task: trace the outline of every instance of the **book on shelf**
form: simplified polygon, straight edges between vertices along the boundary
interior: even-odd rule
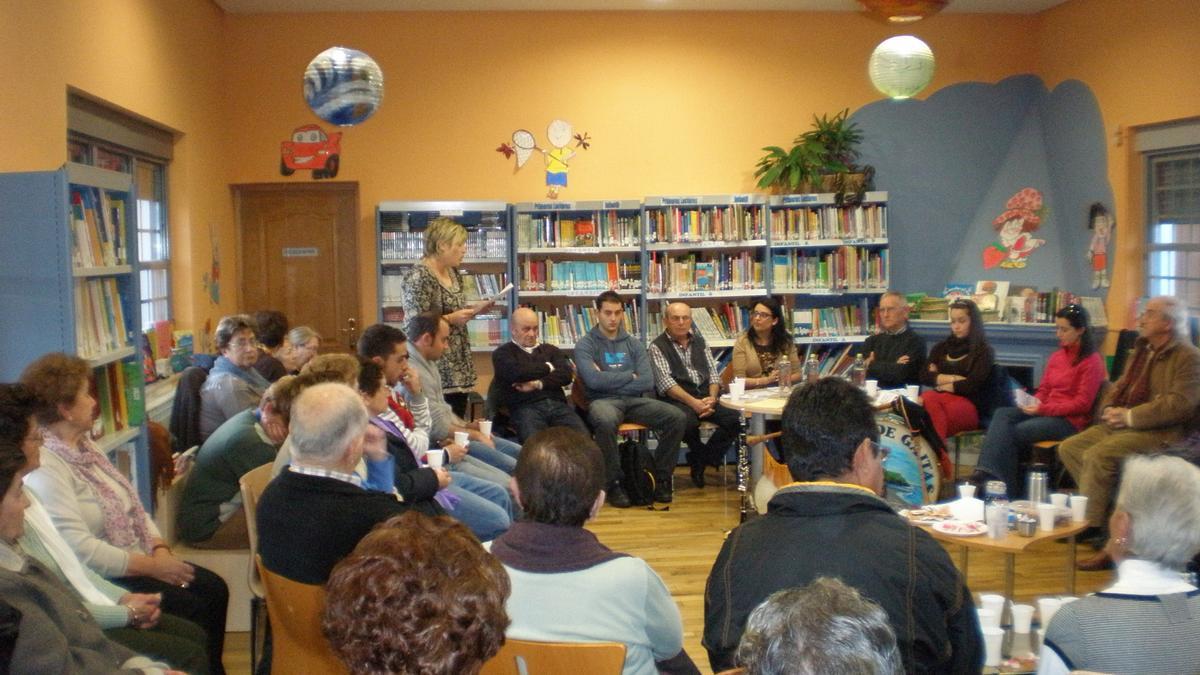
[[[1091,296],[1083,296],[1078,298],[1079,303],[1088,313],[1091,326],[1107,326],[1107,317],[1105,305],[1102,298]]]
[[[977,282],[972,297],[985,321],[996,321],[1003,320],[1006,316],[1006,308],[1009,291],[1010,281],[982,280]]]
[[[122,298],[117,279],[110,277],[77,279],[74,285],[75,307],[76,346],[80,355],[86,358],[123,348],[129,344],[129,332],[124,313]]]
[[[492,274],[461,273],[460,278],[466,302],[477,302],[485,299],[489,299],[507,285],[507,275],[503,273]]]
[[[613,210],[593,212],[589,214],[563,214],[558,212],[545,214],[517,213],[515,227],[519,251],[538,248],[638,246],[640,225],[637,213],[624,213]]]
[[[72,249],[72,259],[75,267],[91,267],[124,265],[128,263],[126,242],[127,232],[125,199],[102,189],[84,186],[72,186],[70,190]]]
[[[650,251],[648,282],[650,292],[688,292],[700,290],[733,290],[762,288],[764,284],[763,263],[759,260],[757,251],[743,251],[735,253],[705,254],[703,258],[695,254],[670,256],[658,251]]]
[[[470,345],[474,348],[496,347],[502,344],[509,338],[508,318],[492,314],[491,316],[479,315],[467,322],[467,328]]]
[[[99,438],[133,427],[141,426],[145,418],[145,406],[141,384],[143,375],[140,363],[136,359],[122,362],[114,362],[95,368],[89,381],[89,391],[98,404],[98,416],[94,422],[92,432],[93,436]]]
[[[826,240],[831,239],[878,239],[887,237],[887,207],[883,204],[860,204],[862,205],[840,207],[832,205],[774,209],[771,215],[771,238],[776,241]]]
[[[538,318],[539,328],[542,341],[559,346],[571,346],[590,331],[597,322],[597,312],[591,304],[566,304],[550,308],[532,308]],[[625,302],[625,311],[624,326],[626,331],[632,335],[638,335],[639,329],[638,302]]]
[[[647,211],[648,227],[647,238],[650,243],[693,243],[711,241],[733,242],[760,239],[765,237],[764,219],[762,206],[735,204],[721,206],[697,208],[665,207]]]
[[[812,354],[817,355],[820,377],[843,376],[847,374],[854,361],[855,350],[861,346],[853,343],[845,345],[822,345],[810,344],[806,346],[803,354],[798,355],[804,364]]]
[[[865,301],[859,304],[834,307],[797,309],[793,310],[793,336],[798,337],[839,337],[858,336],[866,334],[870,325],[869,314]]]
[[[745,331],[748,324],[748,309],[742,308],[734,303],[724,303],[719,306],[691,307],[693,331],[699,333],[707,341],[736,339],[739,334]],[[647,335],[652,339],[663,332],[665,325],[662,311],[649,313],[647,320]]]
[[[794,290],[886,289],[888,284],[889,252],[885,249],[873,249],[857,246],[841,246],[832,250],[815,252],[803,250],[772,254],[774,288]]]

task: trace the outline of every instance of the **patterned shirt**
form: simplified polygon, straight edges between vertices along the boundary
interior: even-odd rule
[[[362,478],[356,474],[337,471],[320,467],[292,463],[289,466],[289,470],[296,473],[304,475],[329,478],[352,484],[358,487],[362,487]]]
[[[410,319],[419,314],[432,311],[444,316],[467,306],[461,279],[456,269],[450,269],[453,288],[444,287],[432,271],[424,263],[414,265],[404,284],[402,303],[404,316]],[[477,376],[466,326],[450,325],[449,346],[437,364],[444,393],[458,393],[472,390],[476,384]]]
[[[671,370],[669,361],[656,344],[652,343],[648,350],[653,367],[656,390],[658,394],[665,395],[666,391],[678,384],[671,374]],[[674,348],[682,361],[690,379],[695,382],[704,384],[704,379],[693,364],[690,352],[693,341],[693,333],[689,332],[687,338],[687,345],[683,346],[673,339],[668,340]],[[704,349],[704,354],[707,362],[709,374],[707,384],[720,384],[720,376],[718,368],[710,350]]]

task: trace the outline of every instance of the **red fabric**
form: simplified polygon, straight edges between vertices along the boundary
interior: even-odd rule
[[[1091,423],[1091,415],[1096,396],[1105,377],[1103,362],[1099,353],[1094,352],[1078,364],[1074,363],[1078,353],[1078,344],[1057,351],[1048,359],[1042,381],[1035,394],[1041,402],[1039,414],[1045,416],[1064,417],[1078,430],[1082,430]]]
[[[415,425],[415,419],[405,405],[403,401],[398,395],[393,392],[389,399],[389,407],[400,419],[406,427],[410,430],[414,429]]]
[[[943,440],[954,434],[964,431],[976,430],[980,428],[978,413],[973,403],[965,397],[950,393],[935,391],[930,391],[922,393],[922,405],[930,416],[934,429]]]

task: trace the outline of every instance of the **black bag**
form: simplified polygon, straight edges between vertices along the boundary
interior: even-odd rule
[[[655,486],[655,481],[652,469],[653,464],[651,456],[647,448],[639,442],[632,440],[626,440],[620,444],[618,448],[622,472],[621,485],[628,497],[632,506],[649,506],[653,504],[653,497]]]

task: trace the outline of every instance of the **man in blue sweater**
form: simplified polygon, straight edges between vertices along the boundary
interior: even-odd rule
[[[655,458],[655,502],[672,502],[671,480],[687,420],[682,411],[662,401],[642,396],[654,390],[654,375],[645,347],[624,329],[624,306],[619,294],[606,290],[595,299],[598,323],[577,342],[574,350],[577,373],[584,386],[589,405],[588,418],[605,459],[608,503],[623,508],[631,504],[620,483],[622,474],[617,447],[617,429],[623,421],[646,425],[656,434],[658,442]]]

